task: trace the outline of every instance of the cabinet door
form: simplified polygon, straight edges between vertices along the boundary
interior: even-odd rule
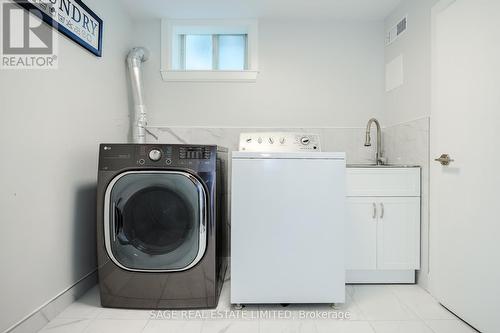
[[[377,268],[377,257],[376,253],[377,249],[377,206],[376,205],[378,198],[348,198],[347,201],[347,238],[346,269],[351,270],[373,270]]]
[[[377,232],[377,269],[397,270],[416,269],[420,269],[420,198],[416,197],[390,197],[388,198],[379,198],[379,216]]]

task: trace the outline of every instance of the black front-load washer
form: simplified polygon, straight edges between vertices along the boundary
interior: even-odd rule
[[[186,308],[216,308],[227,265],[228,225],[227,190],[227,149],[215,146],[153,144],[101,144],[99,154],[98,182],[97,239],[98,268],[101,302],[104,307],[163,309]]]

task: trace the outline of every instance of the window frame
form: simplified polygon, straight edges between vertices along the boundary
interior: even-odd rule
[[[161,26],[161,74],[164,81],[217,81],[240,82],[255,82],[258,74],[258,22],[255,20],[173,20],[163,19]],[[176,69],[175,64],[179,62],[180,51],[178,39],[180,35],[185,35],[187,34],[231,35],[246,34],[246,69],[242,70],[220,70],[216,69],[208,70],[190,70]]]

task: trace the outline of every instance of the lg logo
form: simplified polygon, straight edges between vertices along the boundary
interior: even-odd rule
[[[41,12],[37,9],[25,10],[13,3],[3,3],[3,55],[14,54],[34,54],[43,55],[52,54],[53,50],[53,35],[52,28],[43,22]]]

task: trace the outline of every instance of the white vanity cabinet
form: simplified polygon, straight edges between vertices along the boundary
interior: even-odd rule
[[[421,213],[420,194],[421,173],[419,168],[392,168],[388,167],[378,168],[368,168],[355,167],[347,169],[347,206],[348,210],[347,227],[347,256],[346,260],[347,278],[347,283],[415,283],[415,270],[420,269],[420,217]]]

